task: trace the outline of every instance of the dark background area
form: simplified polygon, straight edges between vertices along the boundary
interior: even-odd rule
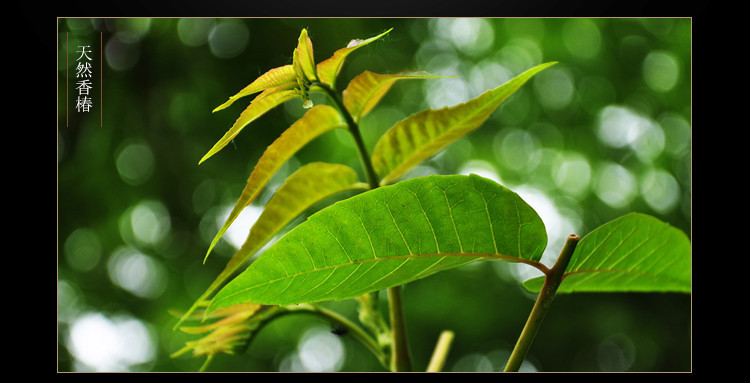
[[[57,19],[58,105],[57,156],[58,371],[196,371],[204,360],[188,357],[168,358],[192,337],[171,329],[176,320],[167,309],[186,309],[219,273],[276,187],[300,165],[313,161],[344,163],[361,171],[351,137],[333,131],[313,141],[288,162],[203,265],[204,253],[264,149],[304,112],[298,99],[285,103],[251,124],[226,148],[198,167],[198,161],[232,124],[249,100],[241,100],[217,114],[210,112],[265,71],[289,63],[301,28],[307,28],[314,45],[315,59],[321,62],[354,38],[368,38],[394,27],[386,37],[351,54],[338,79],[340,90],[359,72],[394,73],[413,68],[458,78],[398,82],[360,126],[369,149],[392,123],[420,110],[454,105],[495,87],[534,65],[550,61],[560,62],[536,76],[477,129],[407,175],[476,173],[493,179],[519,193],[543,217],[551,240],[544,260],[554,259],[566,235],[582,234],[633,210],[653,215],[691,234],[692,114],[692,20],[652,18],[490,18],[373,18],[213,19],[145,18]],[[692,365],[691,296],[678,294],[585,294],[557,296],[534,343],[523,369],[543,371],[691,371]],[[521,266],[482,261],[405,285],[406,319],[416,368],[424,370],[440,331],[450,329],[457,333],[445,371],[500,371],[535,301],[519,284],[530,272]],[[329,325],[317,318],[301,315],[282,318],[265,328],[243,353],[233,356],[219,355],[209,371],[381,371],[376,359],[349,337],[331,335]],[[92,46],[92,109],[87,113],[75,111],[77,46]],[[325,304],[356,318],[354,302],[333,302]]]

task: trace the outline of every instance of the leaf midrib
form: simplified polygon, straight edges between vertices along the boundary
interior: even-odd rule
[[[397,260],[405,260],[432,257],[458,257],[481,258],[523,263],[536,268],[546,274],[548,272],[548,268],[540,262],[535,261],[528,259],[500,254],[478,253],[424,253],[422,254],[409,254],[365,259],[353,261],[346,263],[318,268],[294,274],[289,274],[281,278],[272,279],[237,291],[224,297],[217,302],[228,299],[239,294],[288,279],[291,279],[312,274],[318,272],[323,272],[329,270],[334,270],[341,267],[386,261]]]

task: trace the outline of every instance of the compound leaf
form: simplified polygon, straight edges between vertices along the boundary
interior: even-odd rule
[[[292,65],[291,64],[269,70],[239,92],[233,96],[227,101],[213,110],[215,112],[226,108],[240,98],[250,95],[272,88],[291,82],[295,81],[295,73]]]
[[[395,82],[402,79],[426,79],[443,78],[446,76],[435,76],[423,71],[409,72],[394,74],[379,74],[368,71],[365,71],[351,80],[346,89],[342,92],[344,104],[356,123],[373,108],[374,108]]]
[[[414,166],[435,154],[449,144],[479,127],[504,101],[518,90],[523,84],[540,71],[554,64],[553,62],[539,65],[528,70],[504,84],[462,104],[437,110],[426,110],[412,115],[397,123],[382,136],[375,146],[372,156],[373,165],[381,180],[381,185],[387,184],[399,177]]]
[[[680,292],[689,293],[691,289],[691,244],[684,232],[651,216],[637,213],[631,213],[601,226],[582,238],[577,246],[567,267],[558,291],[562,293],[579,292]],[[525,283],[526,288],[532,291],[539,291],[542,281],[537,277]]]
[[[310,110],[292,125],[266,149],[253,170],[241,195],[223,226],[213,240],[207,252],[206,257],[241,211],[255,199],[271,177],[291,156],[310,141],[320,135],[333,129],[347,127],[346,123],[342,120],[338,112],[333,107],[326,105],[318,105]]]
[[[381,34],[364,40],[356,39],[351,40],[347,46],[347,47],[337,50],[331,57],[317,64],[317,73],[321,82],[335,89],[335,84],[336,78],[340,71],[347,56],[355,50],[368,44],[380,38],[390,32],[392,28]]]
[[[273,305],[288,305],[311,302],[352,298],[366,293],[402,284],[482,258],[537,264],[546,245],[547,239],[544,225],[535,211],[516,194],[493,181],[474,175],[467,176],[455,175],[416,178],[366,192],[339,202],[312,215],[269,248],[241,274],[229,283],[214,297],[207,311],[246,302]]]
[[[194,311],[223,284],[264,245],[293,219],[319,201],[335,194],[348,190],[367,189],[368,184],[359,182],[356,172],[348,166],[321,162],[314,162],[301,167],[287,178],[284,182],[275,192],[264,208],[262,213],[252,227],[245,242],[230,260],[224,269],[210,286],[196,301],[188,312],[182,316],[181,322]]]
[[[238,135],[244,127],[270,110],[286,101],[299,96],[299,91],[294,89],[289,90],[283,90],[266,93],[261,93],[241,114],[230,129],[209,151],[199,162],[199,164],[205,161],[219,151]],[[287,85],[281,85],[283,88]]]

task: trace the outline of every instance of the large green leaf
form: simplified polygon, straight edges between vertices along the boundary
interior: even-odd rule
[[[547,239],[544,225],[534,210],[515,193],[490,180],[475,175],[465,176],[425,176],[372,190],[339,202],[313,215],[274,244],[241,274],[225,286],[212,300],[208,312],[217,308],[245,302],[285,305],[355,297],[365,293],[402,284],[482,258],[498,259],[537,264],[545,248]]]
[[[301,148],[313,139],[324,133],[337,128],[346,128],[346,124],[341,118],[340,114],[333,107],[326,105],[319,105],[309,110],[266,149],[253,170],[241,195],[223,226],[213,240],[206,254],[207,258],[209,253],[243,209],[255,199],[271,177],[278,169],[282,165]]]
[[[351,40],[347,46],[347,47],[337,50],[331,57],[317,64],[317,73],[321,82],[335,89],[335,84],[336,78],[340,71],[347,56],[354,51],[380,38],[390,32],[392,28],[385,32],[376,36],[364,40],[356,39]]]
[[[190,315],[214,293],[243,265],[263,246],[293,219],[319,201],[335,194],[349,190],[363,190],[368,188],[368,184],[359,182],[356,172],[348,166],[321,162],[314,162],[301,167],[287,178],[281,186],[277,189],[252,227],[245,242],[230,260],[224,269],[210,286],[196,301],[180,322]]]
[[[410,116],[394,125],[379,140],[375,146],[372,156],[373,166],[380,177],[382,185],[387,184],[399,177],[414,166],[435,154],[449,144],[479,127],[504,101],[518,90],[523,84],[540,71],[554,64],[553,62],[539,65],[528,70],[504,84],[462,104],[437,110],[426,110]]]
[[[691,244],[684,232],[648,215],[631,213],[601,226],[581,239],[575,250],[563,276],[563,280],[557,291],[561,293],[580,292],[682,292],[689,293],[691,289]],[[535,278],[525,283],[526,288],[532,291],[539,291],[543,278]]]
[[[346,89],[342,92],[344,104],[356,123],[373,108],[374,108],[395,82],[395,81],[405,79],[424,79],[445,78],[445,76],[435,76],[423,71],[407,72],[395,74],[379,74],[368,71],[365,71],[351,80]]]
[[[299,90],[294,89],[289,90],[282,90],[270,93],[263,93],[256,98],[240,116],[229,130],[225,134],[209,151],[199,162],[199,164],[205,161],[219,151],[238,135],[244,127],[278,105],[293,98],[300,96]]]

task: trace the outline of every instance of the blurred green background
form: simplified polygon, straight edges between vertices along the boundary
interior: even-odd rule
[[[58,20],[58,371],[197,371],[204,359],[168,357],[194,337],[172,330],[175,320],[166,310],[186,310],[218,274],[239,245],[275,188],[300,165],[319,160],[361,167],[350,136],[332,131],[309,144],[284,166],[255,203],[247,208],[206,262],[202,263],[208,244],[235,203],[256,161],[271,142],[304,112],[299,99],[285,103],[250,125],[226,148],[198,167],[198,161],[235,121],[249,99],[213,115],[210,111],[267,70],[289,63],[301,28],[308,28],[318,62],[356,38],[367,38],[394,27],[387,37],[350,55],[338,80],[339,89],[363,69],[386,74],[414,68],[457,78],[398,82],[381,103],[360,125],[369,149],[391,124],[419,110],[453,105],[473,97],[542,62],[559,61],[523,87],[481,127],[407,175],[478,173],[513,189],[535,208],[547,225],[550,241],[544,262],[554,259],[568,233],[586,234],[595,227],[633,210],[653,215],[691,234],[691,19],[528,18],[354,19],[75,18]],[[690,371],[692,359],[691,296],[676,294],[585,294],[557,296],[521,371]],[[529,267],[482,261],[405,285],[406,320],[416,369],[424,370],[440,331],[448,328],[456,333],[445,371],[501,371],[536,297],[521,289],[520,281],[535,275]],[[383,371],[373,356],[349,337],[333,335],[328,323],[311,316],[295,315],[271,322],[240,355],[216,357],[208,371]],[[75,111],[77,46],[88,45],[92,51],[92,108],[88,113]],[[355,319],[354,302],[325,303]]]

